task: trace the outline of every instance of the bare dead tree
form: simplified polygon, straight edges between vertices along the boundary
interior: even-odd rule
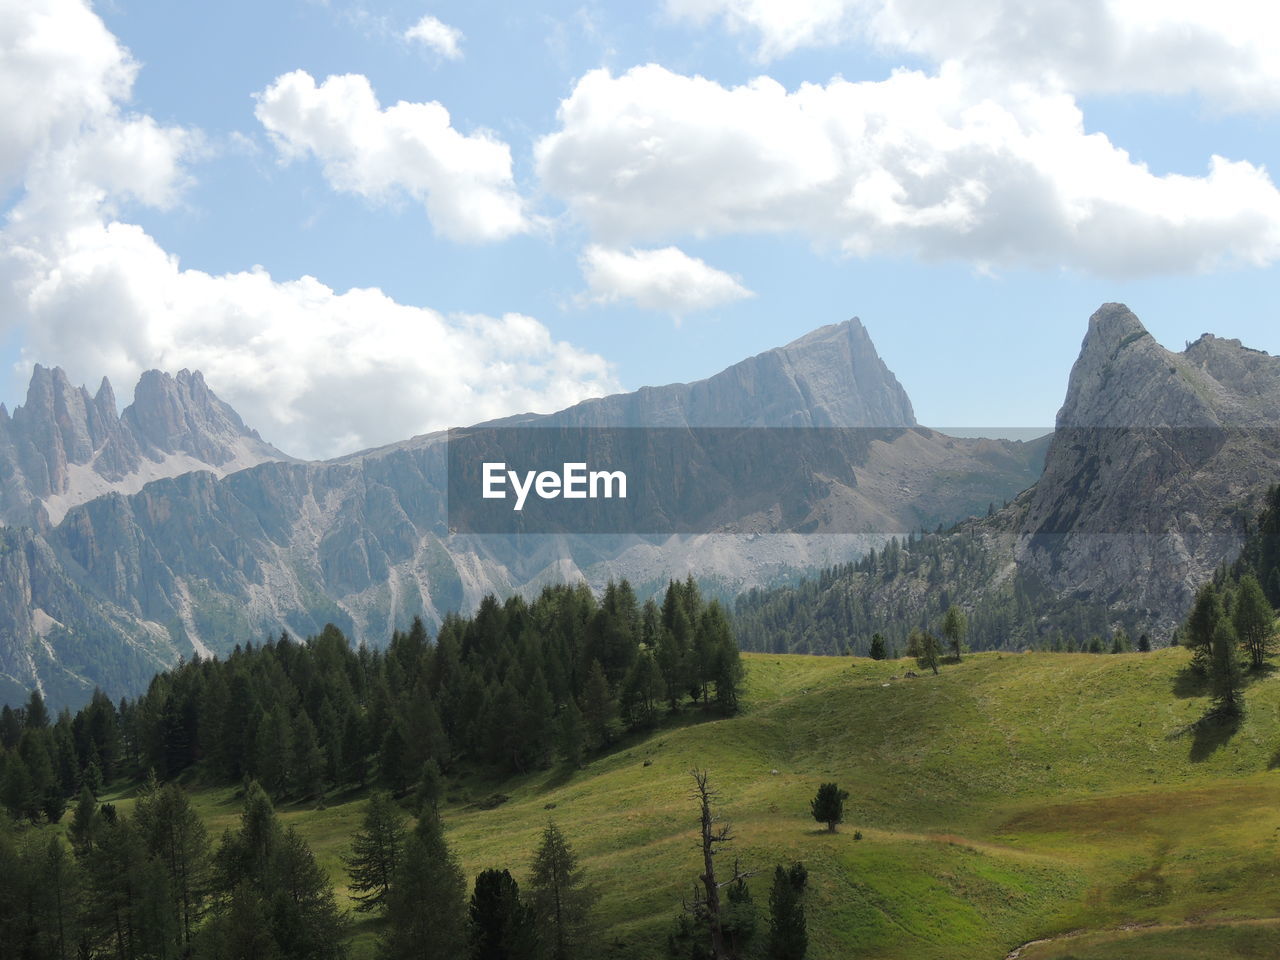
[[[704,889],[703,897],[698,897],[695,886],[695,909],[700,906],[705,913],[710,933],[712,960],[733,960],[726,947],[721,917],[720,888],[749,877],[751,873],[742,873],[735,859],[733,875],[729,880],[717,882],[714,859],[721,847],[732,842],[734,838],[731,825],[714,814],[712,807],[720,796],[710,785],[708,771],[695,769],[690,772],[696,786],[690,798],[699,802],[700,812],[701,842],[704,870],[700,878]]]

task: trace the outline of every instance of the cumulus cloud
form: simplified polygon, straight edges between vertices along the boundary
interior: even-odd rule
[[[0,173],[24,190],[0,229],[0,322],[22,329],[24,363],[60,364],[78,381],[94,383],[105,372],[124,390],[145,368],[202,368],[212,386],[271,441],[299,455],[332,455],[438,428],[524,411],[548,411],[618,388],[604,359],[553,339],[544,325],[527,316],[442,315],[434,310],[397,303],[377,289],[334,290],[310,276],[281,282],[260,268],[217,275],[185,268],[139,226],[119,221],[120,199],[161,206],[174,202],[187,179],[182,160],[199,144],[198,134],[122,112],[137,67],[84,4],[50,0],[43,5],[10,5],[0,12],[0,96],[11,109],[0,109]],[[51,109],[31,109],[13,90],[27,90],[37,105],[49,89]],[[493,160],[482,142],[470,147],[480,165]]]
[[[626,251],[591,245],[582,254],[581,265],[588,288],[584,299],[604,304],[628,299],[641,308],[670,313],[676,316],[706,310],[755,295],[737,279],[672,246],[659,249],[633,249]]]
[[[79,0],[48,0],[41,4],[7,4],[0,8],[0,188],[11,188],[33,176],[42,180],[51,199],[77,203],[86,193],[98,197],[130,197],[145,203],[164,206],[173,202],[185,179],[180,161],[196,147],[199,138],[189,130],[161,127],[148,117],[132,116],[122,110],[137,72],[137,65],[95,14]],[[57,190],[70,191],[78,196],[56,198]]]
[[[963,68],[951,63],[935,75],[900,70],[882,82],[803,84],[792,93],[765,76],[734,88],[648,64],[616,77],[603,68],[584,75],[558,110],[558,128],[534,146],[541,183],[603,242],[612,245],[688,235],[740,233],[794,233],[853,255],[887,252],[962,259],[985,265],[1026,264],[1076,267],[1111,275],[1207,269],[1225,260],[1264,265],[1280,257],[1280,195],[1263,168],[1214,156],[1204,176],[1156,175],[1101,134],[1085,134],[1081,112],[1070,95],[1012,84],[995,96],[974,85]]]
[[[465,136],[453,127],[448,110],[439,102],[415,103],[401,101],[383,110],[367,78],[361,75],[330,76],[318,86],[310,74],[300,70],[279,77],[257,96],[256,116],[271,135],[284,161],[312,155],[322,164],[325,177],[335,189],[355,193],[375,201],[386,201],[403,192],[423,204],[435,229],[446,238],[467,242],[496,241],[530,230],[531,225],[513,180],[510,146],[483,129]]]
[[[1280,107],[1280,9],[1252,0],[1226,0],[1211,4],[1186,0],[1096,0],[1087,3],[1076,0],[976,0],[962,4],[936,0],[664,0],[669,15],[699,23],[719,20],[730,30],[756,37],[758,58],[769,61],[803,47],[834,45],[859,37],[890,50],[917,54],[938,63],[956,61],[976,70],[1038,82],[1048,82],[1077,93],[1106,92],[1200,93],[1235,110]]]
[[[445,59],[454,60],[461,59],[462,55],[461,44],[464,38],[460,30],[444,23],[434,16],[426,15],[404,33],[404,38],[411,41],[420,42]]]
[[[26,276],[20,308],[30,322],[24,357],[60,363],[77,379],[92,382],[106,372],[118,385],[131,384],[144,368],[200,368],[212,386],[270,441],[299,456],[330,456],[432,430],[524,411],[550,412],[585,398],[618,391],[609,366],[602,358],[553,339],[545,326],[529,316],[442,315],[434,310],[397,303],[376,288],[336,292],[312,277],[279,283],[260,268],[218,276],[183,268],[137,225],[89,222],[69,234]]]

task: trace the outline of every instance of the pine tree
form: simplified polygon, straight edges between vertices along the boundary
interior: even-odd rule
[[[486,869],[477,876],[468,909],[468,941],[471,960],[534,960],[537,944],[534,916],[529,907],[521,901],[517,883],[507,870]]]
[[[594,943],[592,910],[598,895],[588,884],[571,847],[555,822],[548,822],[530,868],[531,902],[539,932],[539,939],[548,960],[587,960],[590,949]]]
[[[1214,631],[1211,653],[1210,681],[1214,711],[1219,716],[1227,718],[1237,717],[1243,713],[1243,679],[1237,652],[1237,638],[1230,620],[1224,617],[1218,623]]]
[[[927,631],[913,630],[908,639],[908,655],[915,657],[920,668],[930,668],[936,676],[939,672],[939,668],[941,657],[941,647],[936,637]]]
[[[250,932],[232,929],[248,915],[263,926],[252,934],[251,942],[263,944],[263,955],[288,960],[340,960],[346,955],[345,941],[346,923],[337,906],[332,887],[305,841],[291,828],[282,828],[266,793],[257,783],[251,783],[246,791],[239,830],[225,833],[215,858],[220,898],[212,919],[200,929],[199,941],[210,945],[243,942]],[[260,908],[249,911],[248,902],[256,902]],[[230,959],[237,954],[217,954],[213,955]]]
[[[887,659],[887,649],[885,639],[881,634],[877,632],[873,636],[870,643],[869,651],[869,655],[871,659],[879,661]]]
[[[293,743],[292,760],[289,771],[290,789],[293,796],[304,799],[322,794],[326,761],[324,753],[319,743],[315,726],[304,709],[298,715],[293,726]]]
[[[610,743],[612,739],[613,721],[615,706],[608,684],[599,661],[593,661],[587,675],[582,694],[582,713],[587,733],[588,741],[592,749],[598,749]]]
[[[560,715],[560,752],[566,764],[573,770],[581,766],[584,754],[586,733],[583,715],[573,698],[570,696]]]
[[[743,957],[754,938],[758,921],[756,907],[745,879],[741,875],[726,888],[726,903],[723,909],[722,928],[726,945],[731,956],[736,957]],[[739,872],[735,866],[735,873]]]
[[[960,662],[964,647],[964,639],[968,631],[967,619],[963,611],[958,607],[952,606],[947,609],[942,626],[942,633],[947,640],[954,659]]]
[[[1212,583],[1207,583],[1198,592],[1191,612],[1187,620],[1184,643],[1192,652],[1192,667],[1197,673],[1206,674],[1210,671],[1214,635],[1218,623],[1223,617],[1221,598]]]
[[[68,831],[68,835],[73,851],[77,857],[81,857],[91,850],[98,817],[98,805],[87,785],[82,788]]]
[[[808,944],[806,918],[801,896],[803,885],[797,885],[797,873],[794,869],[789,873],[779,864],[775,870],[770,896],[770,925],[767,955],[772,960],[804,960]]]
[[[1252,669],[1260,670],[1264,667],[1266,658],[1274,650],[1275,640],[1273,635],[1275,614],[1256,577],[1250,573],[1241,578],[1233,614],[1233,624],[1240,643],[1249,656]]]
[[[352,898],[357,902],[356,911],[365,912],[383,909],[403,854],[406,835],[405,818],[389,795],[381,791],[375,791],[370,795],[360,830],[354,836],[351,854],[343,861],[351,878],[350,889],[355,892]]]
[[[178,933],[176,944],[178,954],[191,943],[195,929],[203,916],[205,901],[211,880],[211,848],[207,832],[184,790],[174,782],[158,788],[152,778],[136,805],[135,819],[149,854],[158,870],[164,874],[169,901],[170,918],[166,925]]]
[[[848,792],[840,789],[836,783],[823,783],[811,803],[811,809],[812,815],[818,822],[826,824],[829,832],[836,832],[837,823],[843,822],[844,816],[843,808],[844,802],[849,796]]]
[[[403,862],[386,897],[386,928],[378,949],[379,960],[457,960],[466,954],[466,881],[454,855],[447,845],[439,818],[424,816],[406,840]]]
[[[415,788],[413,803],[416,816],[438,816],[440,803],[444,796],[445,785],[443,776],[439,766],[434,758],[424,763],[421,775]]]

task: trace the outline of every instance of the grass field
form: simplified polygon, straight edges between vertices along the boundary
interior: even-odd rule
[[[747,654],[747,690],[739,716],[671,726],[568,773],[554,770],[500,783],[455,783],[444,814],[448,836],[471,875],[488,866],[507,866],[522,880],[538,834],[550,816],[561,824],[601,892],[600,917],[607,933],[599,957],[663,957],[666,929],[699,870],[689,769],[707,768],[738,838],[730,854],[761,873],[751,884],[763,915],[773,864],[803,859],[811,872],[807,904],[812,960],[860,957],[924,960],[999,960],[1024,943],[1020,960],[1271,958],[1280,953],[1280,828],[1280,681],[1280,674],[1257,678],[1248,689],[1246,719],[1235,728],[1197,723],[1208,705],[1203,691],[1185,674],[1186,652],[1169,649],[1146,655],[978,654],[944,666],[940,676],[905,677],[911,662]],[[323,809],[284,806],[280,813],[301,830],[344,893],[341,858],[362,815],[363,797],[331,797]],[[841,831],[832,836],[811,819],[808,804],[820,781],[835,780],[851,793]],[[197,790],[196,800],[215,837],[239,815],[233,790]],[[354,956],[370,957],[377,928],[366,920],[355,927]],[[490,810],[477,803],[498,792],[510,798]]]

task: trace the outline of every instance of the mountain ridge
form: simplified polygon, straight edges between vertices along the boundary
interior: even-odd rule
[[[764,534],[658,538],[633,536],[543,538],[450,536],[445,514],[445,434],[429,434],[329,461],[270,460],[220,478],[203,470],[155,480],[128,494],[118,491],[72,506],[61,520],[12,548],[31,565],[31,594],[0,610],[0,671],[14,688],[44,682],[56,701],[81,696],[101,676],[110,676],[120,693],[137,657],[159,668],[184,655],[226,652],[236,643],[281,632],[310,635],[332,620],[357,641],[382,642],[416,615],[437,623],[451,609],[471,609],[484,594],[535,591],[547,582],[581,578],[598,587],[610,577],[629,576],[640,590],[695,571],[732,592],[856,555],[877,537],[823,536],[822,516],[856,502],[884,529],[910,529],[985,510],[989,500],[1012,496],[1038,476],[1042,447],[1014,442],[950,438],[916,425],[905,392],[879,359],[860,322],[829,326],[700,381],[586,402],[555,414],[504,421],[521,425],[632,423],[642,416],[664,424],[719,423],[736,418],[747,425],[862,425],[889,418],[885,437],[837,475],[804,490],[822,499],[764,511]],[[813,517],[812,533],[787,532],[776,525],[781,516]],[[90,629],[101,637],[95,650],[64,660],[63,650],[80,650]]]
[[[246,426],[238,414],[209,389],[201,373],[183,369],[176,376],[152,369],[141,374],[132,403],[119,413],[112,383],[105,376],[92,396],[84,386],[74,387],[62,369],[35,364],[25,402],[0,418],[0,522],[46,529],[58,523],[72,507],[109,492],[134,492],[148,481],[204,468],[221,475],[268,460],[291,459]]]
[[[1023,647],[1059,642],[1053,631],[1109,635],[1116,628],[1150,633],[1157,644],[1168,641],[1202,585],[1219,564],[1233,560],[1245,541],[1246,525],[1280,471],[1280,358],[1207,333],[1178,354],[1159,345],[1127,306],[1109,302],[1091,316],[1038,481],[990,517],[967,521],[945,536],[928,538],[872,570],[849,569],[822,577],[822,587],[804,587],[806,616],[826,622],[811,634],[811,649],[830,652],[838,641],[863,650],[872,632],[882,631],[900,641],[911,628],[936,629],[947,606],[958,603],[978,625],[979,643]],[[766,633],[791,636],[793,651],[809,621],[779,612],[799,602],[784,589],[750,598],[742,607],[755,648],[774,642]],[[873,613],[891,610],[895,623]]]

